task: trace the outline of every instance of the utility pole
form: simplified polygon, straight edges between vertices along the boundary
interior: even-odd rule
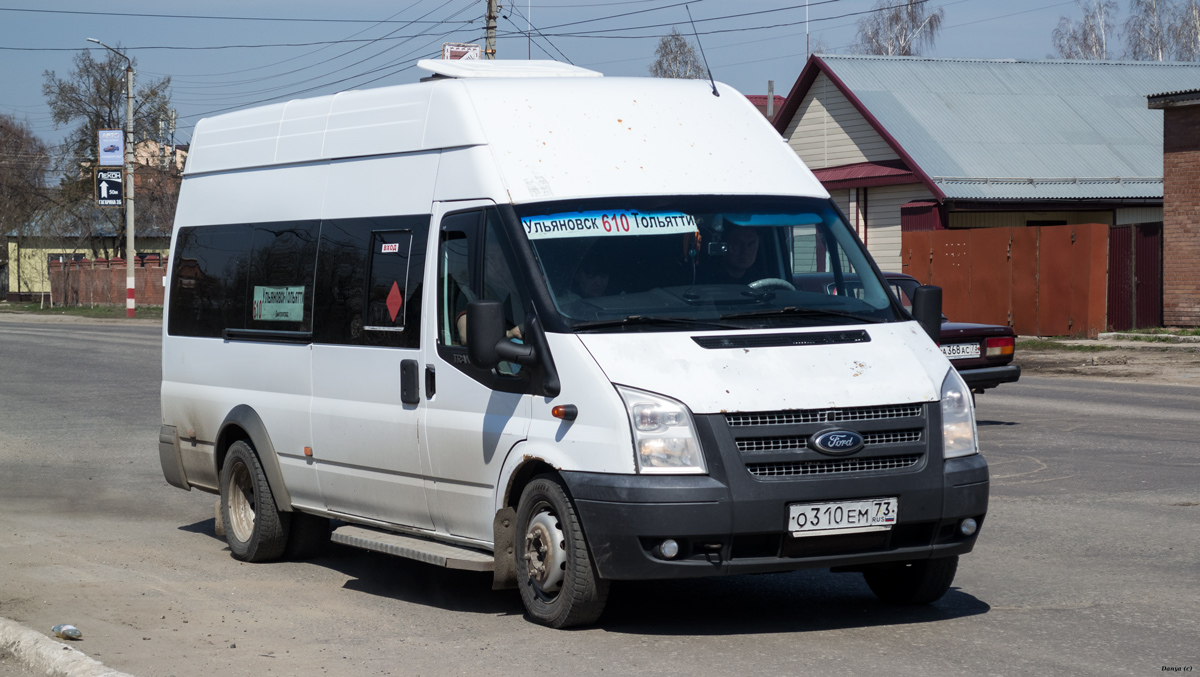
[[[135,247],[134,234],[135,212],[134,192],[133,109],[134,72],[130,58],[96,39],[89,38],[87,40],[105,47],[125,60],[127,64],[126,72],[127,108],[126,112],[124,152],[125,158],[125,172],[124,183],[126,234],[126,260],[127,318],[133,318],[135,314]]]
[[[486,28],[485,59],[494,60],[496,52],[496,36],[497,20],[499,7],[498,0],[488,0],[486,19]]]

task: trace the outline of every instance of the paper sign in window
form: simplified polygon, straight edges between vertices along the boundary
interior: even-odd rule
[[[278,322],[302,322],[304,318],[304,286],[255,286],[252,304],[252,319],[257,321]]]

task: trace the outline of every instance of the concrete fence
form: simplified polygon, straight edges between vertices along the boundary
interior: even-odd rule
[[[81,306],[100,305],[126,306],[126,262],[121,259],[84,259],[77,261],[50,263],[50,302],[54,305]],[[135,263],[135,301],[138,306],[162,306],[164,298],[164,285],[168,260],[153,253]]]

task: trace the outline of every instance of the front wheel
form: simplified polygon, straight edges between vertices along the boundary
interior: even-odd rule
[[[932,603],[944,596],[951,586],[957,570],[958,556],[908,562],[904,562],[876,565],[864,570],[863,575],[872,592],[882,601],[900,605],[918,605]]]
[[[515,554],[518,585],[525,608],[535,622],[555,628],[561,628],[592,623],[600,617],[607,600],[609,582],[598,577],[577,516],[562,484],[553,476],[543,475],[536,478],[525,487],[518,506]]]
[[[279,558],[283,553],[288,541],[290,514],[278,511],[264,471],[253,448],[246,441],[238,441],[231,445],[220,473],[220,487],[221,507],[226,539],[231,552],[236,559],[252,562],[263,562]]]

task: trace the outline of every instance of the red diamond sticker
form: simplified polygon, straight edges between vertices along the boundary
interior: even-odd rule
[[[390,314],[391,319],[394,323],[402,305],[402,295],[395,280],[386,300],[386,306]]]

